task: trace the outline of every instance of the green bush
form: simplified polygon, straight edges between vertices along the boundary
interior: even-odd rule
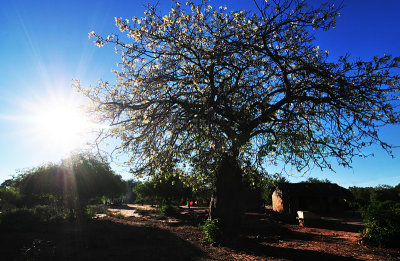
[[[33,209],[36,215],[41,221],[46,222],[51,221],[49,220],[53,218],[51,217],[57,216],[57,212],[56,209],[50,206],[44,205],[38,205]]]
[[[87,206],[86,211],[87,216],[92,218],[93,217],[97,214],[106,214],[107,212],[107,208],[106,206],[101,204],[96,204],[98,205],[91,205]]]
[[[164,216],[173,216],[177,214],[179,212],[177,207],[170,205],[163,205],[160,209],[160,213]]]
[[[204,233],[205,234],[203,240],[207,241],[208,242],[219,242],[222,238],[223,233],[222,232],[221,225],[218,219],[208,219],[210,220],[206,220],[205,224],[200,227],[201,229]]]
[[[5,211],[16,208],[21,206],[21,197],[19,193],[17,192],[12,188],[1,188],[0,186],[0,211]]]
[[[38,205],[33,208],[33,210],[41,222],[49,222],[58,223],[62,222],[67,219],[68,213],[67,209],[62,208],[58,208],[54,206],[48,205]]]
[[[365,228],[361,233],[362,240],[365,244],[382,247],[395,247],[400,248],[400,210],[396,209],[394,202],[390,201],[384,202],[373,202],[369,205],[361,209],[361,212],[364,220]]]
[[[0,214],[0,227],[4,229],[11,230],[28,230],[34,228],[39,222],[40,224],[40,219],[33,209],[15,209],[13,210],[7,211]]]

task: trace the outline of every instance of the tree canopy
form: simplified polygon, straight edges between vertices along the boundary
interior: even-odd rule
[[[199,5],[187,0],[186,5],[176,2],[170,12],[164,15],[160,13],[157,6],[148,4],[144,17],[130,20],[116,17],[116,25],[124,35],[112,34],[104,38],[94,32],[89,33],[99,47],[112,42],[122,59],[116,74],[116,85],[104,80],[96,86],[86,89],[77,83],[77,87],[89,97],[93,103],[92,111],[104,122],[111,126],[101,137],[118,137],[121,141],[119,148],[131,157],[129,161],[135,173],[151,173],[170,162],[194,166],[214,164],[223,155],[228,153],[241,160],[241,165],[266,166],[266,160],[271,163],[282,161],[301,170],[313,165],[323,168],[332,168],[330,158],[335,158],[340,165],[350,166],[352,157],[359,155],[365,146],[377,144],[390,153],[391,146],[380,139],[378,129],[384,125],[399,123],[398,104],[399,76],[394,74],[394,69],[399,67],[399,58],[394,58],[390,55],[375,57],[370,61],[351,59],[349,55],[342,56],[335,62],[328,58],[329,52],[321,49],[316,45],[313,31],[318,29],[327,30],[334,27],[339,8],[331,4],[324,4],[316,8],[308,6],[304,0],[283,1],[255,1],[255,11],[229,11],[224,7],[214,8],[202,0]]]
[[[136,175],[156,175],[171,165],[181,170],[180,177],[185,181],[214,182],[214,192],[210,207],[210,216],[222,219],[226,228],[235,228],[240,222],[243,176],[255,170],[265,174],[270,165],[280,163],[284,166],[292,166],[299,171],[307,171],[311,166],[333,169],[332,163],[335,159],[339,165],[350,166],[353,157],[361,155],[363,147],[377,144],[390,154],[392,147],[380,138],[379,127],[400,122],[398,107],[400,100],[396,93],[400,87],[399,76],[395,73],[399,66],[400,58],[386,55],[367,61],[345,55],[334,61],[329,58],[329,51],[320,49],[315,40],[314,30],[328,30],[334,27],[340,8],[328,3],[314,8],[302,0],[255,1],[253,10],[231,11],[222,6],[215,8],[206,0],[195,2],[188,0],[185,5],[173,0],[173,8],[166,14],[162,14],[158,5],[148,4],[144,17],[130,19],[116,18],[116,25],[122,34],[113,33],[104,37],[92,31],[89,36],[95,38],[95,45],[113,44],[122,59],[115,73],[117,82],[100,81],[98,85],[84,89],[77,80],[76,86],[91,100],[91,110],[100,122],[111,127],[102,131],[98,141],[117,137],[121,142],[117,149],[130,157],[127,163]]]
[[[78,211],[84,210],[90,199],[103,196],[115,197],[125,193],[125,185],[119,176],[114,174],[109,165],[93,156],[81,154],[75,154],[66,159],[60,164],[50,164],[31,169],[23,173],[16,178],[16,186],[22,195],[40,198],[47,195],[51,195],[64,206]]]
[[[169,204],[174,203],[181,204],[186,202],[190,198],[192,189],[184,186],[181,180],[177,177],[169,176],[171,177],[154,177],[150,180],[146,182],[136,184],[132,191],[137,195],[136,202],[140,202],[164,204]]]

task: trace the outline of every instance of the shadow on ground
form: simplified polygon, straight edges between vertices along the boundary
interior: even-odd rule
[[[364,229],[364,225],[362,223],[361,219],[353,219],[357,221],[355,222],[349,222],[349,219],[341,218],[323,218],[325,219],[321,219],[318,223],[310,225],[309,227],[321,228],[326,229],[338,231],[350,232],[357,233],[363,230]]]
[[[316,243],[321,241],[328,242],[335,242],[334,236],[326,235],[322,235],[310,233],[294,231],[291,230],[287,227],[279,225],[270,220],[263,220],[263,214],[257,214],[253,213],[246,216],[245,224],[241,231],[241,236],[235,239],[226,241],[224,245],[232,249],[237,252],[262,257],[267,259],[269,258],[289,260],[336,260],[340,261],[357,260],[353,258],[307,249],[297,249],[290,246],[290,242],[301,241],[307,241],[311,243]],[[326,221],[328,222],[320,225],[322,227],[331,229],[339,231],[348,230],[353,230],[353,227],[344,227],[339,224]],[[288,243],[287,248],[285,245],[279,246],[270,245],[269,243],[276,243],[282,240]]]
[[[254,240],[246,238],[242,238],[240,241],[232,242],[227,244],[227,246],[239,252],[253,255],[266,258],[268,261],[268,258],[280,259],[289,260],[305,260],[342,261],[348,261],[357,260],[357,259],[326,253],[316,251],[312,250],[301,249],[297,249],[264,245]]]
[[[154,227],[127,225],[117,223],[107,220],[97,220],[87,223],[84,227],[69,223],[56,225],[43,225],[31,231],[7,232],[2,231],[0,235],[0,246],[1,244],[0,257],[1,260],[192,260],[202,258],[207,258],[206,254],[196,247],[172,233],[166,230]]]

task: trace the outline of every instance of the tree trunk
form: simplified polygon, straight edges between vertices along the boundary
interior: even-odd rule
[[[237,161],[237,157],[226,154],[223,157],[219,164],[216,175],[216,179],[213,193],[210,204],[210,219],[220,219],[223,231],[227,234],[235,234],[240,227],[243,214],[242,199],[241,195],[242,189],[242,171]]]

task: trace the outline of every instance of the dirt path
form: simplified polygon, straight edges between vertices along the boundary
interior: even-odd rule
[[[167,230],[193,245],[208,255],[198,260],[325,260],[400,260],[400,251],[377,248],[369,248],[361,245],[358,231],[362,228],[362,222],[358,219],[325,218],[317,227],[303,227],[293,224],[287,224],[280,222],[270,215],[266,214],[247,213],[245,223],[240,236],[223,243],[223,245],[217,246],[207,243],[202,240],[203,235],[199,229],[190,224],[185,224],[185,220],[171,218],[158,220],[153,217],[144,217],[141,222],[148,226],[152,226]],[[127,218],[123,220],[113,220],[115,221],[134,225],[138,218]],[[205,208],[197,208],[193,211],[200,214],[205,213]],[[188,213],[186,208],[183,213]],[[130,206],[133,208],[142,206]]]

